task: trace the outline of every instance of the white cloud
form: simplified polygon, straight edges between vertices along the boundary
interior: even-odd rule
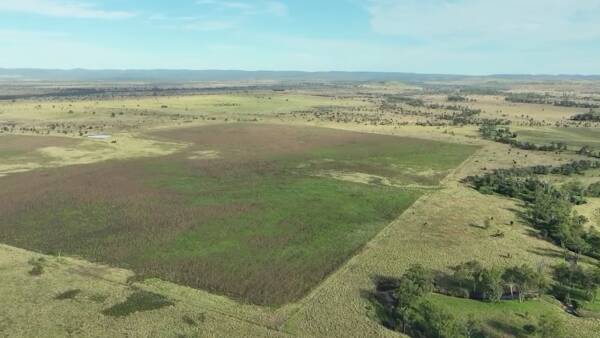
[[[203,6],[206,10],[203,14],[195,16],[172,16],[161,14],[150,15],[147,20],[165,23],[162,27],[173,29],[178,29],[192,31],[217,31],[228,30],[240,27],[252,16],[267,15],[283,17],[288,15],[288,9],[286,5],[278,1],[263,1],[253,2],[205,0],[196,0],[197,4]]]
[[[237,22],[225,20],[205,20],[207,21],[200,20],[197,21],[189,22],[182,25],[181,28],[186,30],[205,31],[210,31],[227,30],[235,27]]]
[[[0,11],[27,13],[54,17],[73,18],[113,19],[123,19],[135,16],[135,13],[126,11],[116,11],[99,9],[92,4],[79,2],[52,0],[2,0],[0,3]]]
[[[232,1],[224,0],[226,1],[212,0],[197,0],[196,3],[200,5],[223,11],[228,11],[243,15],[260,15],[264,14],[282,17],[288,15],[288,7],[283,2],[274,0],[264,1],[266,0],[252,2],[238,1]]]
[[[193,31],[213,31],[228,30],[237,27],[239,23],[237,20],[231,19],[215,19],[208,16],[169,16],[161,14],[156,14],[148,17],[149,21],[161,23],[160,27],[171,29],[175,29]]]
[[[287,16],[288,14],[288,8],[284,3],[277,1],[268,1],[265,6],[265,11],[276,16]]]
[[[428,0],[370,0],[368,6],[371,17],[371,26],[374,31],[381,34],[401,36],[423,40],[443,39],[485,42],[493,42],[504,41],[510,44],[515,43],[551,43],[555,41],[561,41],[595,39],[600,37],[600,25],[597,19],[600,15],[600,1],[595,0]]]

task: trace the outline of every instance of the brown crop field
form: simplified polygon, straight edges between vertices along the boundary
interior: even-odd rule
[[[412,139],[333,130],[322,128],[235,124],[154,132],[151,137],[191,143],[185,150],[168,156],[105,162],[9,175],[3,179],[3,188],[0,194],[0,242],[44,253],[75,255],[89,260],[132,269],[141,277],[158,277],[193,287],[205,289],[257,304],[279,305],[298,299],[359,249],[385,225],[395,218],[422,194],[418,184],[434,185],[474,151],[475,147]],[[394,186],[373,182],[367,184],[319,176],[321,171],[352,172],[382,177],[395,182]],[[412,189],[403,189],[401,184],[411,185]]]
[[[11,156],[24,156],[40,148],[54,146],[67,146],[76,144],[80,142],[80,140],[65,137],[45,136],[10,135],[0,135],[0,159]]]

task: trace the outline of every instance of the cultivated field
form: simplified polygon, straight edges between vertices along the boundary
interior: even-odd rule
[[[371,296],[379,277],[398,278],[415,262],[437,273],[451,273],[456,265],[474,260],[497,270],[524,263],[542,270],[549,283],[555,286],[553,268],[573,257],[530,224],[527,202],[497,194],[482,194],[466,183],[465,178],[503,169],[562,164],[595,158],[577,151],[585,145],[600,151],[598,125],[570,120],[573,115],[588,110],[568,105],[592,104],[600,95],[596,83],[491,81],[480,79],[466,82],[376,83],[287,86],[285,91],[256,88],[207,93],[94,96],[24,98],[0,101],[0,297],[8,306],[0,307],[0,336],[34,336],[275,336],[328,337],[403,336],[384,326],[381,309]],[[461,298],[434,292],[424,298],[462,322],[475,319],[487,337],[526,337],[526,326],[551,313],[573,337],[595,337],[600,330],[599,300],[582,301],[577,317],[551,293],[524,301],[503,299],[498,302]],[[515,140],[540,145],[563,142],[567,149],[547,151],[525,149],[482,136],[479,129],[488,123],[509,127]],[[539,175],[539,179],[562,188],[579,181],[585,188],[600,181],[599,168],[576,174]],[[585,230],[600,226],[600,198],[586,196],[586,202],[572,208],[585,217]],[[599,265],[594,257],[583,255],[578,262],[586,268]],[[539,93],[524,98],[526,102],[508,101],[513,93]],[[35,94],[36,88],[22,91]]]
[[[3,180],[0,235],[4,243],[40,252],[80,256],[90,260],[130,268],[142,277],[158,277],[192,287],[205,289],[257,304],[280,305],[300,298],[379,231],[387,223],[394,219],[422,194],[419,185],[434,186],[452,169],[472,153],[475,147],[315,128],[234,124],[155,132],[153,136],[191,145],[171,156],[84,165],[12,175]],[[351,174],[367,176],[371,181],[365,183],[352,182]]]

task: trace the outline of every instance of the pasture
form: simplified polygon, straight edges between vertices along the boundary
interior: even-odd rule
[[[538,128],[534,129],[530,128],[518,128],[514,130],[517,132],[519,140],[525,141],[538,144],[547,144],[551,142],[562,142],[567,144],[570,150],[576,151],[587,145],[596,151],[600,149],[600,130],[593,128]]]
[[[95,163],[110,160],[158,156],[170,154],[184,147],[185,144],[170,142],[164,142],[131,134],[116,134],[107,139],[99,140],[93,140],[88,138],[40,135],[7,135],[0,135],[0,176],[20,172],[25,172],[38,169],[63,167],[71,165]]]
[[[319,128],[270,125],[228,124],[151,132],[148,136],[164,142],[180,142],[190,146],[171,155],[109,161],[15,174],[3,178],[3,188],[0,194],[0,242],[38,252],[70,255],[133,270],[141,278],[154,277],[226,295],[249,303],[277,306],[299,299],[358,250],[387,224],[399,215],[424,193],[419,185],[435,186],[446,174],[474,152],[477,147]],[[358,173],[393,181],[394,185],[381,184],[380,180],[362,182],[322,176],[322,172]]]
[[[503,168],[555,165],[585,158],[572,151],[584,144],[597,147],[597,130],[568,122],[571,116],[582,108],[505,101],[503,92],[482,93],[466,84],[451,87],[380,82],[327,87],[304,85],[281,92],[268,89],[236,90],[197,95],[136,95],[52,97],[0,101],[0,196],[0,297],[9,305],[0,309],[0,336],[124,336],[134,331],[141,336],[323,336],[402,336],[384,327],[367,293],[373,290],[375,276],[398,277],[414,262],[436,272],[450,273],[454,266],[474,259],[489,267],[501,269],[520,264],[542,267],[551,284],[554,267],[565,261],[563,249],[542,236],[527,222],[525,204],[500,195],[483,195],[464,184],[463,178]],[[541,316],[554,313],[575,336],[595,337],[599,321],[564,312],[564,304],[549,296],[518,303],[514,301],[488,302],[431,294],[427,299],[462,323],[473,316],[491,337],[522,337],[525,324],[537,323]],[[545,144],[555,141],[568,142],[570,152],[550,152],[515,149],[505,144],[480,139],[479,127],[488,119],[508,119],[519,140]],[[501,84],[514,91],[550,92],[558,98],[569,83]],[[572,208],[588,219],[585,228],[597,227],[600,217],[600,199],[589,197],[586,203]],[[591,170],[582,175],[543,177],[559,187],[576,180],[588,184],[598,182],[599,170]],[[386,105],[387,94],[424,101],[416,105]],[[461,107],[483,110],[471,119],[461,120]],[[584,310],[598,312],[598,300],[584,303]],[[89,139],[93,134],[111,134],[109,139]],[[460,94],[468,99],[456,103],[448,97]],[[581,264],[594,265],[598,261],[586,256]]]

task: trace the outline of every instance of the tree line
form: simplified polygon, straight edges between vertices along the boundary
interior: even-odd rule
[[[562,151],[567,150],[567,144],[564,142],[558,141],[547,144],[538,145],[532,142],[520,141],[517,140],[517,133],[511,131],[508,126],[499,126],[495,124],[484,124],[480,127],[479,131],[483,138],[500,143],[507,144],[519,149],[541,151]]]
[[[505,101],[516,103],[543,104],[550,104],[555,106],[564,107],[589,108],[591,109],[600,108],[600,105],[595,103],[576,101],[569,98],[568,97],[556,98],[548,94],[528,93],[510,93],[505,96]]]
[[[593,111],[591,108],[588,112],[584,113],[577,114],[571,117],[571,120],[576,121],[583,121],[600,122],[600,112]]]
[[[481,175],[467,178],[466,182],[481,193],[488,194],[495,193],[524,201],[526,206],[526,218],[531,225],[540,231],[542,235],[550,239],[554,242],[580,255],[582,254],[600,258],[600,232],[594,229],[585,229],[584,225],[587,219],[573,211],[573,205],[585,203],[585,196],[597,196],[600,192],[600,184],[594,184],[587,187],[578,182],[570,183],[560,187],[540,179],[533,174],[540,170],[554,172],[554,168],[550,169],[542,167],[534,167],[527,169],[509,170],[497,170]],[[568,165],[563,165],[557,171],[566,174],[582,170],[582,168],[598,168],[598,162],[574,162]]]
[[[432,292],[447,293],[447,287],[441,287],[439,278],[435,277],[433,272],[415,263],[398,279],[382,278],[376,282],[376,290],[371,295],[373,303],[377,306],[377,315],[385,326],[413,337],[438,337],[442,338],[467,337],[485,337],[490,336],[481,320],[472,315],[464,319],[457,318],[450,312],[431,301],[428,297]],[[453,268],[454,272],[451,277],[456,285],[461,285],[466,294],[473,295],[470,298],[494,302],[499,301],[503,296],[521,301],[531,297],[539,297],[548,286],[544,273],[525,265],[510,267],[505,269],[487,268],[477,261],[471,261]],[[558,338],[564,336],[564,329],[560,320],[554,316],[544,315],[538,321],[525,324],[522,331],[542,337]]]

